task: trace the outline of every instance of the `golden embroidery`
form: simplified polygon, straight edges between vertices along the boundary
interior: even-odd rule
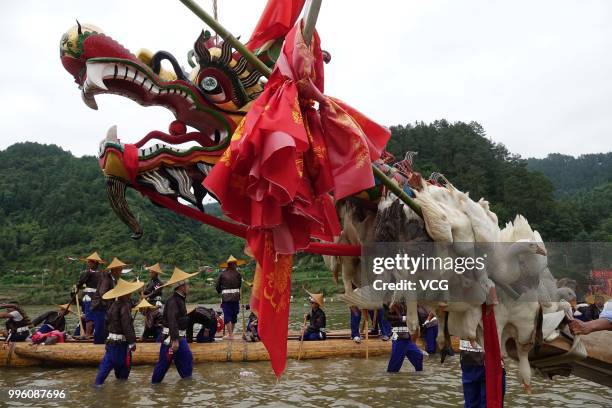
[[[241,139],[243,135],[245,122],[246,121],[246,117],[240,121],[240,122],[234,132],[231,139],[232,142]]]
[[[290,277],[292,265],[292,255],[276,254],[277,258],[274,264],[274,270],[268,273],[263,278],[264,282],[263,293],[264,298],[269,301],[272,308],[277,312],[282,311],[287,309],[289,305],[290,293]],[[275,256],[271,233],[266,233],[264,244],[264,257],[267,258]]]
[[[324,146],[315,146],[313,149],[313,151],[316,157],[320,159],[325,159],[326,157],[326,147]]]
[[[292,116],[293,120],[296,125],[301,125],[303,122],[299,101],[297,96],[296,94],[292,108]]]
[[[231,163],[230,164],[231,156],[231,149],[229,146],[224,152],[219,160],[222,163],[227,167],[230,167]]]
[[[304,166],[303,155],[301,154],[299,154],[299,156],[295,161],[297,171],[300,177],[303,177]]]

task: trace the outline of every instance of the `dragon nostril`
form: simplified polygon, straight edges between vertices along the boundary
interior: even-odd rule
[[[182,122],[178,120],[174,120],[169,126],[169,133],[174,136],[184,134],[186,134],[187,130],[186,125]]]

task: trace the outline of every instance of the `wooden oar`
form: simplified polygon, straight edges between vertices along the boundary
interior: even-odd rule
[[[81,311],[80,306],[78,289],[76,285],[74,285],[75,297],[76,304],[80,331],[80,336],[85,336],[86,334],[83,327],[83,320],[81,316]]]
[[[366,356],[366,360],[369,359],[369,334],[368,323],[369,315],[367,309],[363,309],[362,313],[365,317],[365,324],[364,322],[365,330],[365,336]]]
[[[304,337],[306,329],[307,316],[305,316],[304,319],[300,341],[299,347],[298,350],[298,356],[297,360],[299,361],[301,358],[302,347],[304,339]]]
[[[246,340],[246,328],[245,311],[245,307],[243,301],[243,293],[242,289],[243,287],[241,284],[240,289],[240,303],[242,319],[242,336],[243,340]]]

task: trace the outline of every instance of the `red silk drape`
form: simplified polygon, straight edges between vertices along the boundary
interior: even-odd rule
[[[302,36],[300,22],[287,34],[281,55],[265,88],[234,133],[230,145],[202,184],[219,199],[224,215],[248,226],[247,243],[258,264],[257,288],[253,295],[254,308],[259,314],[261,340],[268,350],[275,375],[280,376],[285,368],[292,254],[309,246],[312,237],[331,242],[341,232],[331,193],[337,200],[375,185],[370,163],[379,157],[390,135],[387,129],[377,124],[346,104],[323,94],[324,82],[323,64],[318,35],[314,35],[311,46],[306,45]]]

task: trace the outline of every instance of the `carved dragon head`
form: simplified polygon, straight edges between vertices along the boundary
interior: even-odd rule
[[[137,141],[126,143],[118,137],[116,127],[111,127],[100,145],[99,162],[106,179],[108,196],[113,210],[132,230],[134,239],[143,235],[142,227],[129,208],[125,199],[126,186],[171,198],[180,203],[179,198],[203,211],[203,200],[207,193],[202,185],[202,181],[228,145],[232,134],[254,100],[263,90],[260,73],[250,67],[246,60],[233,51],[230,43],[218,42],[207,32],[201,32],[187,58],[193,70],[189,73],[184,72],[174,56],[166,51],[155,52],[141,51],[135,55],[94,26],[77,24],[63,35],[60,44],[60,55],[63,66],[73,76],[81,91],[82,99],[89,108],[97,109],[96,94],[114,94],[128,98],[144,106],[163,106],[173,113],[176,120],[169,124],[168,133],[154,129]],[[171,62],[172,72],[161,68],[162,59]],[[182,144],[190,144],[188,148],[178,148]]]

